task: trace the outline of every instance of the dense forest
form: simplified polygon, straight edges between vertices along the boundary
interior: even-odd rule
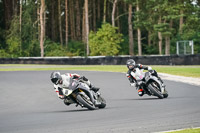
[[[194,53],[196,54],[200,53],[200,0],[0,0],[0,57],[36,57],[59,56],[95,56],[104,55],[108,56],[119,55],[167,55],[176,54],[176,42],[183,40],[193,40],[194,44]]]

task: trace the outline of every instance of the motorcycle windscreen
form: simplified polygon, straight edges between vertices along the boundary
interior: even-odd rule
[[[72,91],[76,89],[79,84],[79,82],[77,80],[70,78],[69,83],[69,89],[72,90]]]

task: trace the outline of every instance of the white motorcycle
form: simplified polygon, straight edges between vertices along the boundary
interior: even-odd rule
[[[142,88],[144,90],[144,94],[148,94],[149,96],[154,95],[152,96],[156,96],[161,99],[166,98],[168,97],[168,93],[165,87],[165,86],[159,78],[158,79],[157,72],[154,70],[152,70],[148,72],[143,72],[143,69],[139,69],[137,67],[135,72],[131,72],[131,75],[136,78],[137,83],[136,84],[136,88],[139,89],[137,88]]]
[[[63,93],[64,97],[64,103],[67,105],[74,104],[74,103],[81,106],[81,107],[85,107],[91,110],[93,110],[97,108],[95,107],[101,108],[105,108],[106,104],[106,102],[104,98],[103,97],[102,98],[100,93],[98,90],[97,92],[91,89],[90,88],[88,85],[78,80],[77,80],[70,78],[69,88],[68,89],[64,88],[62,88]],[[58,89],[57,87],[56,89]]]

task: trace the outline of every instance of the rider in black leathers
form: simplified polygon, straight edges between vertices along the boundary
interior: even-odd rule
[[[155,76],[159,78],[158,79],[163,83],[163,81],[158,76],[156,71],[154,70],[152,70],[152,68],[148,66],[145,66],[141,64],[136,64],[134,60],[133,59],[129,59],[128,61],[127,59],[127,64],[126,62],[128,70],[127,75],[126,75],[130,82],[130,85],[137,88],[135,89],[138,89],[138,94],[139,96],[143,96],[144,95],[144,91],[143,89],[138,87],[137,85],[137,81],[136,78],[131,75],[131,72],[135,72],[136,71],[135,69],[137,68],[147,70],[153,74]]]

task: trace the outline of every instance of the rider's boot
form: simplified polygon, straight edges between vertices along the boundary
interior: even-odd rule
[[[85,81],[85,82],[90,88],[92,90],[96,93],[100,88],[96,87],[91,84],[89,80]]]
[[[138,89],[138,94],[139,96],[143,96],[144,94],[144,90],[142,89]]]

